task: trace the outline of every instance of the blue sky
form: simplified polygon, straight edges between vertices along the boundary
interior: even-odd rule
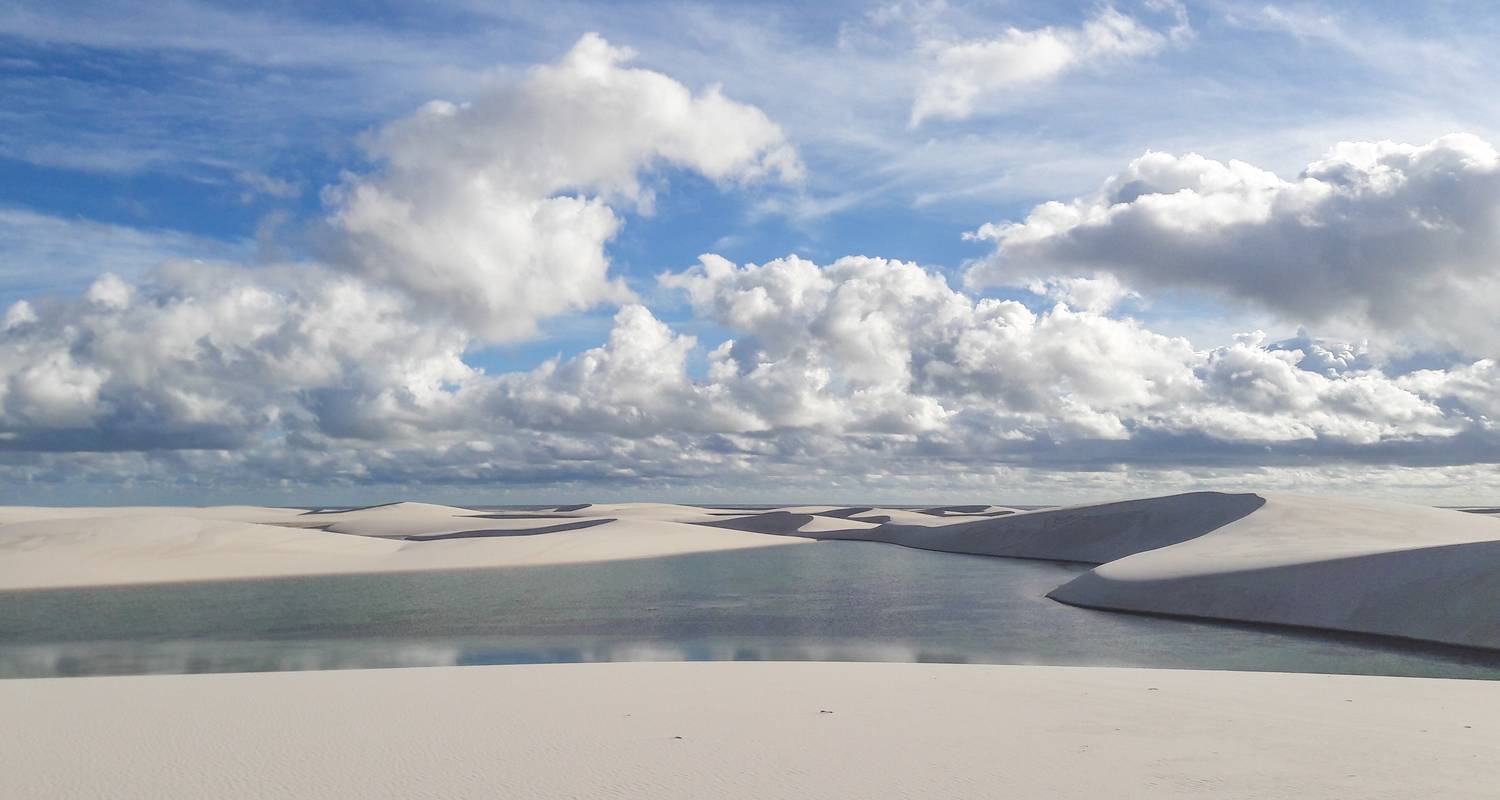
[[[1460,132],[1490,143],[1500,135],[1491,84],[1500,16],[1486,3],[109,3],[0,4],[0,308],[25,300],[47,325],[107,272],[163,306],[179,298],[149,277],[164,263],[228,264],[262,273],[298,265],[356,275],[406,294],[414,312],[443,322],[463,363],[493,377],[528,374],[555,357],[566,366],[611,339],[621,308],[635,302],[678,336],[697,337],[683,368],[701,392],[711,383],[712,351],[730,338],[742,343],[736,359],[746,377],[749,344],[776,338],[659,281],[658,275],[688,271],[705,252],[743,266],[795,255],[826,268],[845,255],[910,262],[972,301],[1015,299],[1045,318],[1062,295],[1041,290],[1054,277],[1119,279],[1133,295],[1093,311],[1168,338],[1184,337],[1199,354],[1237,343],[1236,335],[1262,330],[1263,346],[1306,332],[1319,346],[1377,349],[1380,379],[1413,386],[1415,368],[1467,370],[1499,350],[1479,325],[1446,326],[1441,319],[1406,328],[1377,299],[1318,312],[1212,270],[1166,273],[1141,261],[1112,263],[1109,249],[1140,245],[1112,238],[1100,250],[1049,238],[1044,249],[1014,239],[965,237],[986,223],[1020,223],[1045,201],[1073,202],[1096,192],[1148,151],[1245,163],[1290,181],[1341,141],[1423,144]],[[722,96],[763,115],[800,164],[800,175],[761,178],[667,155],[630,167],[650,197],[625,200],[605,185],[558,185],[548,193],[598,197],[623,224],[602,242],[609,278],[623,281],[634,296],[574,296],[535,318],[535,333],[497,335],[493,325],[434,312],[426,277],[392,276],[391,267],[341,267],[347,242],[334,220],[349,202],[338,187],[371,186],[405,198],[413,190],[388,175],[400,156],[374,142],[394,121],[411,118],[426,102],[502,103],[536,65],[557,64],[587,32],[630,51],[629,68],[663,76],[700,95],[721,86]],[[112,441],[106,426],[166,413],[160,401],[127,413],[141,388],[124,386],[121,364],[97,363],[99,406],[82,429],[67,433],[38,414],[0,417],[11,441],[10,475],[64,500],[128,494],[117,470],[150,475],[140,495],[171,499],[195,491],[170,460],[204,458],[213,446],[87,456],[89,437]],[[1470,427],[1382,428],[1364,451],[1347,434],[1314,432],[1293,458],[1330,466],[1334,490],[1358,490],[1363,468],[1410,487],[1411,494],[1453,497],[1436,471],[1420,476],[1407,456],[1372,455],[1427,436],[1490,436],[1475,401],[1421,396],[1444,414],[1468,414]],[[1166,472],[1118,479],[1118,469],[1157,469],[1157,455],[1105,456],[1096,471],[1068,485],[1026,470],[1046,469],[1030,459],[986,461],[985,469],[1021,470],[974,484],[971,491],[1046,500],[1167,485]],[[520,500],[592,489],[654,496],[697,496],[691,480],[631,462],[629,435],[574,482],[517,484],[501,470],[485,490]],[[316,445],[346,447],[345,470],[320,490],[364,498],[407,489],[432,494],[477,491],[435,459],[429,471],[367,477],[374,439]],[[872,423],[759,422],[740,428],[665,421],[651,435],[692,438],[691,451],[720,446],[702,437],[750,435],[790,447],[799,436],[829,436],[849,447]],[[302,455],[235,447],[214,492],[273,496]],[[243,433],[263,443],[344,430],[340,425],[303,433],[304,401],[258,398]],[[845,498],[917,496],[935,489],[914,478],[925,446],[893,461],[889,476],[841,479]],[[865,391],[840,346],[819,354],[762,351],[759,363],[807,362],[833,376],[815,392]],[[1002,437],[1075,441],[1075,423],[1022,404]],[[457,441],[489,436],[589,436],[587,429],[507,420],[502,431],[469,421],[442,434]],[[1295,474],[1230,456],[1210,481],[1296,483]],[[410,387],[412,374],[453,391],[466,380],[449,365],[427,366],[396,381]],[[1131,433],[1163,424],[1161,410],[1112,412]],[[18,382],[44,350],[34,343],[0,364]],[[917,394],[942,406],[945,420],[980,413],[960,396]],[[941,90],[969,97],[935,114],[920,111]],[[1187,431],[1239,454],[1244,443],[1225,432]],[[743,459],[704,469],[733,488]],[[228,393],[222,378],[192,378],[216,404]],[[1492,274],[1477,266],[1454,279],[1471,292]],[[341,390],[378,392],[367,379],[340,377]],[[71,470],[88,474],[89,489],[59,488]],[[1443,467],[1491,474],[1482,457]],[[786,478],[770,478],[759,490],[780,497]],[[487,142],[517,135],[503,126],[481,133]],[[1367,260],[1339,261],[1351,281]],[[906,355],[908,372],[939,356]],[[75,343],[65,349],[81,370],[86,357]]]
[[[1196,152],[1293,172],[1336,140],[1426,140],[1453,130],[1489,131],[1495,118],[1482,86],[1495,19],[1484,3],[1275,5],[1216,3],[1189,6],[1194,39],[1146,60],[1072,76],[1065,93],[1054,86],[1006,98],[970,119],[907,129],[908,88],[890,84],[915,58],[887,48],[913,36],[898,23],[872,23],[878,4],[741,4],[432,4],[170,3],[143,10],[133,3],[18,3],[6,10],[0,76],[8,102],[0,158],[0,203],[38,213],[190,235],[238,246],[253,239],[270,214],[283,212],[290,226],[320,214],[319,190],[346,169],[363,168],[357,135],[436,97],[462,99],[489,74],[518,70],[561,54],[585,30],[640,50],[640,62],[696,87],[722,83],[728,95],[763,108],[789,132],[810,168],[805,198],[774,198],[807,207],[770,218],[755,212],[759,198],[720,191],[705,181],[668,175],[656,217],[635,220],[610,247],[622,274],[645,278],[711,250],[754,262],[794,252],[825,258],[868,252],[953,268],[984,251],[959,237],[984,221],[1021,217],[1034,202],[1088,192],[1115,166],[1148,149]],[[972,37],[1013,27],[1076,26],[1101,3],[1008,3],[948,7],[949,28]],[[271,196],[251,183],[259,176],[286,183],[296,197]],[[1167,21],[1163,14],[1121,3],[1148,21]]]
[[[1261,4],[1191,6],[1194,40],[1149,59],[1074,77],[1064,93],[1051,87],[1002,102],[971,119],[908,130],[906,86],[880,86],[915,60],[880,46],[912,35],[870,22],[872,4],[821,4],[811,13],[800,4],[511,4],[423,4],[419,11],[393,4],[197,4],[21,3],[7,10],[0,76],[8,99],[0,170],[0,202],[44,213],[227,240],[253,239],[268,212],[287,211],[295,220],[318,215],[318,189],[362,164],[356,136],[435,97],[463,99],[484,76],[555,58],[586,30],[640,50],[640,62],[696,87],[722,83],[728,95],[764,109],[791,133],[810,169],[807,204],[837,209],[756,222],[752,198],[717,191],[701,181],[671,179],[657,219],[635,221],[612,249],[630,274],[679,265],[727,236],[743,239],[732,255],[758,261],[797,250],[825,257],[867,251],[951,267],[982,252],[958,238],[981,222],[1022,215],[1034,202],[1088,191],[1115,166],[1147,149],[1198,152],[1293,172],[1336,140],[1425,140],[1452,130],[1488,131],[1495,113],[1477,87],[1487,71],[1483,46],[1495,24],[1483,3],[1291,5],[1277,15]],[[952,28],[971,36],[1017,27],[1079,24],[1099,3],[993,3],[951,8]],[[248,173],[288,182],[298,197],[269,197],[246,183]],[[1339,34],[1288,31],[1287,18],[1343,26]],[[1435,70],[1464,72],[1473,83],[1430,91],[1451,76]],[[1425,76],[1401,49],[1441,61]],[[872,45],[838,45],[862,28]]]

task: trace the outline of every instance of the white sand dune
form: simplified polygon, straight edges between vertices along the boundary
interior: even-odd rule
[[[1500,648],[1500,520],[1449,510],[1374,501],[1319,498],[1267,493],[1263,507],[1204,536],[1110,562],[1051,592],[1051,598],[1083,606],[1304,626],[1396,636],[1461,645]]]
[[[948,511],[937,508],[916,510],[912,509],[862,506],[812,505],[808,506],[787,506],[770,509],[740,512],[737,516],[748,517],[771,513],[781,513],[819,517],[831,520],[848,520],[865,524],[848,526],[855,531],[871,525],[888,524],[901,524],[926,527],[947,525],[959,520],[992,517],[1010,513],[1015,510],[996,506],[967,506],[962,508],[975,509],[967,512]],[[808,530],[838,530],[837,526],[818,522],[816,527]],[[724,519],[729,509],[716,509],[716,517]],[[958,507],[939,507],[944,509]]]
[[[809,516],[775,512],[715,521],[714,525],[741,530],[833,540],[876,541],[954,553],[1076,561],[1102,565],[1049,594],[1059,601],[1094,608],[1300,626],[1500,649],[1500,519],[1487,515],[1396,503],[1278,494],[1197,493],[1042,510],[935,525],[886,524],[855,529],[851,523],[805,527]]]
[[[614,504],[589,504],[576,513],[594,516],[601,516],[689,523],[717,519],[716,513],[724,510],[664,503],[618,503]]]
[[[742,516],[720,517],[697,524],[701,526],[729,530],[795,536],[802,533],[813,534],[830,534],[805,537],[818,539],[827,538],[832,539],[855,538],[859,532],[878,529],[880,524],[841,517],[799,512],[791,510],[773,510]]]
[[[923,518],[920,525],[893,522],[875,527],[843,530],[833,527],[811,532],[823,539],[852,539],[884,542],[922,549],[981,555],[1101,563],[1136,553],[1192,539],[1257,510],[1264,501],[1257,495],[1201,492],[1173,496],[1058,508],[981,518],[948,518],[912,513]],[[798,530],[773,519],[780,511],[713,522],[720,527],[791,534]]]
[[[375,569],[402,549],[399,542],[274,526],[182,516],[135,516],[44,519],[0,526],[0,589],[184,581],[270,575],[292,575]]]
[[[623,518],[595,527],[532,535],[405,543],[397,556],[392,559],[395,569],[447,569],[469,567],[539,565],[607,561],[775,546],[798,541],[788,537],[722,530],[687,524]]]
[[[857,519],[845,519],[815,515],[794,529],[799,532],[807,532],[811,533],[829,531],[844,531],[871,530],[878,527],[878,523]]]
[[[1198,671],[950,665],[725,662],[521,666],[0,681],[0,786],[8,798],[296,798],[415,797],[474,798],[904,798],[1005,797],[1081,800],[1152,798],[1493,798],[1500,783],[1500,693],[1493,684],[1475,681]]]
[[[398,504],[409,508],[388,507],[315,516],[345,532],[307,527],[307,514],[272,515],[278,524],[259,524],[202,518],[199,508],[181,516],[164,514],[171,509],[154,509],[156,515],[86,516],[61,515],[0,526],[0,590],[95,585],[111,585],[363,572],[496,567],[606,561],[802,543],[806,540],[657,520],[647,510],[638,518],[601,518],[558,515],[555,519],[501,520],[464,517],[473,511],[421,504]],[[456,531],[485,531],[492,535],[410,542],[400,537],[449,533]]]
[[[947,517],[968,517],[999,516],[1007,514],[1016,513],[1019,509],[1009,507],[990,505],[969,505],[965,506],[945,506],[922,509],[922,513]]]
[[[1197,493],[985,516],[963,516],[1002,509],[981,506],[955,515],[869,507],[805,506],[765,511],[736,511],[667,504],[587,504],[540,512],[489,512],[421,503],[399,503],[359,509],[307,512],[249,507],[170,509],[0,509],[0,519],[23,520],[0,525],[0,589],[341,573],[576,563],[834,540],[876,541],[945,552],[1086,562],[1099,567],[1050,594],[1062,602],[1098,608],[1314,627],[1500,649],[1500,519],[1488,515],[1392,503],[1288,495]]]
[[[232,506],[190,507],[170,506],[94,507],[0,506],[0,525],[31,521],[57,519],[105,518],[166,516],[225,521],[266,522],[294,520],[306,512],[299,509],[238,505]]]
[[[850,520],[884,524],[918,526],[945,526],[952,523],[954,519],[907,509],[896,509],[875,507],[863,512],[848,516]]]
[[[484,518],[484,513],[458,507],[412,502],[402,502],[343,511],[320,511],[310,513],[278,523],[302,526],[316,526],[332,532],[367,536],[390,537],[509,527],[514,523],[517,528],[536,527],[550,523],[536,518],[521,520],[499,520]],[[564,515],[546,515],[560,518]]]

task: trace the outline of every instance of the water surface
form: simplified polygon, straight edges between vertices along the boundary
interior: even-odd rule
[[[937,553],[871,543],[824,543],[589,564],[0,593],[0,677],[282,670],[432,665],[645,660],[827,660],[1058,664],[1264,670],[1500,679],[1500,653],[1272,628],[1166,619],[1075,608],[1047,600],[1044,594],[1086,569],[1081,565]]]

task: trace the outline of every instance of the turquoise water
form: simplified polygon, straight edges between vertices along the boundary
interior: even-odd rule
[[[868,660],[1176,667],[1488,678],[1500,678],[1500,654],[1280,629],[1176,620],[1079,609],[1047,600],[1044,594],[1084,570],[1080,565],[944,554],[871,543],[826,543],[593,564],[0,593],[0,677],[282,670],[434,665],[639,660]]]

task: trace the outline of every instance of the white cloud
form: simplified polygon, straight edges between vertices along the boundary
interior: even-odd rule
[[[922,44],[929,63],[911,110],[910,123],[914,127],[932,118],[964,119],[973,113],[978,100],[990,95],[1051,82],[1066,72],[1093,65],[1150,55],[1160,51],[1170,41],[1169,37],[1106,5],[1079,28],[1046,27],[1032,30],[1009,28],[1000,36],[987,39],[950,42],[930,40]]]
[[[302,189],[297,183],[252,170],[243,170],[235,174],[235,179],[246,188],[241,195],[242,202],[251,203],[260,195],[277,199],[293,199],[300,196]]]
[[[398,287],[489,340],[509,340],[533,335],[537,321],[557,314],[631,298],[625,284],[609,275],[605,245],[622,226],[613,204],[649,210],[652,192],[641,184],[643,173],[666,166],[693,170],[722,183],[769,177],[796,181],[802,167],[778,127],[756,108],[730,101],[715,87],[698,94],[660,73],[624,66],[635,55],[592,34],[584,36],[559,63],[532,68],[522,80],[466,104],[432,101],[415,114],[382,128],[368,144],[381,169],[374,175],[351,178],[327,194],[334,208],[332,223],[344,238],[349,269],[374,280]]]
[[[9,306],[3,320],[0,324],[0,329],[7,330],[15,329],[36,322],[38,318],[31,303],[25,300],[18,300]]]
[[[706,255],[698,267],[661,278],[666,287],[685,292],[698,319],[729,329],[732,339],[704,350],[638,305],[622,307],[606,344],[525,372],[489,376],[462,363],[467,334],[412,313],[405,297],[349,276],[306,266],[251,269],[179,263],[130,288],[128,306],[80,299],[12,313],[17,322],[0,333],[0,452],[0,474],[17,481],[144,479],[180,485],[210,479],[234,484],[484,486],[548,485],[555,491],[589,494],[610,483],[680,492],[718,486],[730,494],[815,483],[824,490],[905,492],[1018,491],[1016,480],[1056,497],[1125,486],[1111,472],[1193,465],[1192,482],[1280,464],[1350,460],[1396,465],[1441,456],[1454,464],[1482,462],[1494,446],[1497,375],[1491,360],[1391,377],[1372,366],[1379,354],[1307,340],[1269,344],[1258,334],[1209,351],[1100,310],[1061,303],[1038,313],[1014,301],[969,298],[933,271],[903,262],[852,256],[824,266],[791,256],[761,265],[737,265]]]
[[[1157,431],[1244,443],[1310,440],[1361,443],[1425,436],[1451,436],[1476,422],[1469,415],[1448,415],[1434,400],[1372,369],[1326,370],[1328,352],[1268,347],[1261,335],[1246,336],[1232,346],[1199,352],[1187,340],[1157,335],[1130,319],[1108,316],[1098,295],[1037,313],[1014,301],[974,300],[950,288],[941,276],[911,264],[866,258],[844,258],[824,268],[795,257],[740,268],[712,255],[691,271],[662,277],[663,284],[685,290],[697,312],[730,329],[736,337],[710,354],[709,381],[772,428],[796,426],[828,431],[958,435],[963,421],[983,420],[983,438],[1045,440],[1129,439],[1141,432]]]
[[[505,375],[486,404],[489,412],[526,428],[570,432],[607,432],[625,436],[683,433],[734,432],[759,427],[749,414],[738,411],[720,386],[694,383],[686,374],[686,361],[697,342],[691,337],[679,336],[640,305],[627,305],[616,315],[608,342],[565,361],[550,360],[531,372]]]
[[[692,319],[671,324],[629,299],[604,256],[625,210],[650,210],[654,169],[690,169],[727,185],[767,177],[796,181],[801,167],[776,126],[757,110],[625,64],[628,54],[588,36],[567,56],[466,105],[437,103],[372,135],[375,172],[347,178],[330,196],[338,263],[241,266],[174,260],[148,273],[98,257],[69,296],[10,304],[0,327],[0,479],[36,487],[74,483],[192,487],[303,486],[300,502],[332,485],[497,490],[527,484],[578,498],[617,485],[630,495],[707,493],[721,499],[804,486],[808,496],[1015,498],[1022,480],[1032,500],[1231,484],[1255,469],[1269,484],[1306,482],[1305,465],[1381,464],[1331,481],[1378,473],[1386,484],[1429,487],[1434,474],[1500,485],[1483,465],[1494,459],[1500,385],[1492,358],[1417,371],[1395,367],[1380,343],[1339,344],[1305,334],[1272,344],[1256,333],[1217,349],[1165,334],[1119,310],[1133,287],[1203,285],[1251,296],[1283,297],[1236,272],[1289,247],[1321,242],[1301,291],[1342,287],[1343,313],[1365,313],[1377,283],[1359,273],[1372,259],[1388,267],[1423,254],[1412,276],[1383,278],[1414,302],[1447,279],[1482,293],[1493,274],[1479,269],[1494,153],[1474,139],[1445,139],[1420,149],[1386,144],[1343,147],[1293,182],[1239,163],[1147,155],[1094,198],[1039,207],[1024,224],[983,228],[1002,252],[972,274],[1031,288],[1051,306],[972,296],[932,267],[861,255],[820,263],[794,256],[749,265],[706,254],[696,267],[660,276],[663,291],[685,295]],[[622,301],[607,342],[527,371],[488,375],[463,361],[475,343],[526,336],[547,315]],[[1065,244],[1096,228],[1137,246],[1087,251],[1107,264],[1071,257]],[[1448,306],[1421,325],[1459,324],[1476,302],[1447,287]],[[49,218],[58,237],[82,229]],[[684,330],[729,338],[701,344]]]
[[[1190,154],[1146,153],[1104,184],[1099,193],[1069,202],[1048,202],[1033,209],[1023,222],[983,226],[975,235],[998,243],[997,254],[973,267],[968,277],[976,284],[1011,284],[1037,272],[1095,271],[1113,274],[1141,288],[1186,287],[1211,290],[1261,304],[1296,323],[1348,319],[1366,328],[1414,333],[1469,353],[1487,354],[1500,344],[1500,325],[1487,301],[1500,290],[1500,156],[1490,144],[1472,135],[1455,134],[1421,145],[1374,142],[1341,143],[1290,181],[1236,160],[1225,163]]]
[[[1045,278],[1035,278],[1026,282],[1025,287],[1033,293],[1076,308],[1096,312],[1106,312],[1127,299],[1139,298],[1139,294],[1121,284],[1114,276],[1106,274],[1095,278],[1072,276],[1052,276]]]
[[[1500,362],[1493,358],[1486,358],[1465,366],[1449,370],[1419,370],[1401,378],[1399,384],[1410,391],[1437,397],[1447,398],[1478,420],[1488,430],[1500,430]]]
[[[460,357],[468,338],[459,332],[411,319],[403,298],[353,279],[310,267],[250,269],[181,263],[160,268],[147,282],[135,288],[108,274],[94,284],[81,302],[57,303],[16,315],[22,324],[7,326],[0,339],[0,425],[10,433],[11,447],[98,449],[243,445],[257,434],[315,429],[335,435],[395,436],[412,427],[441,424],[449,387],[473,375]]]
[[[44,429],[77,427],[91,424],[104,410],[99,398],[99,390],[108,373],[92,366],[78,364],[68,352],[60,349],[53,349],[18,365],[0,390],[0,399],[4,404],[6,419],[19,427],[32,427]]]
[[[106,273],[95,279],[83,296],[87,302],[103,309],[122,310],[129,306],[133,292],[133,288],[114,273]]]

